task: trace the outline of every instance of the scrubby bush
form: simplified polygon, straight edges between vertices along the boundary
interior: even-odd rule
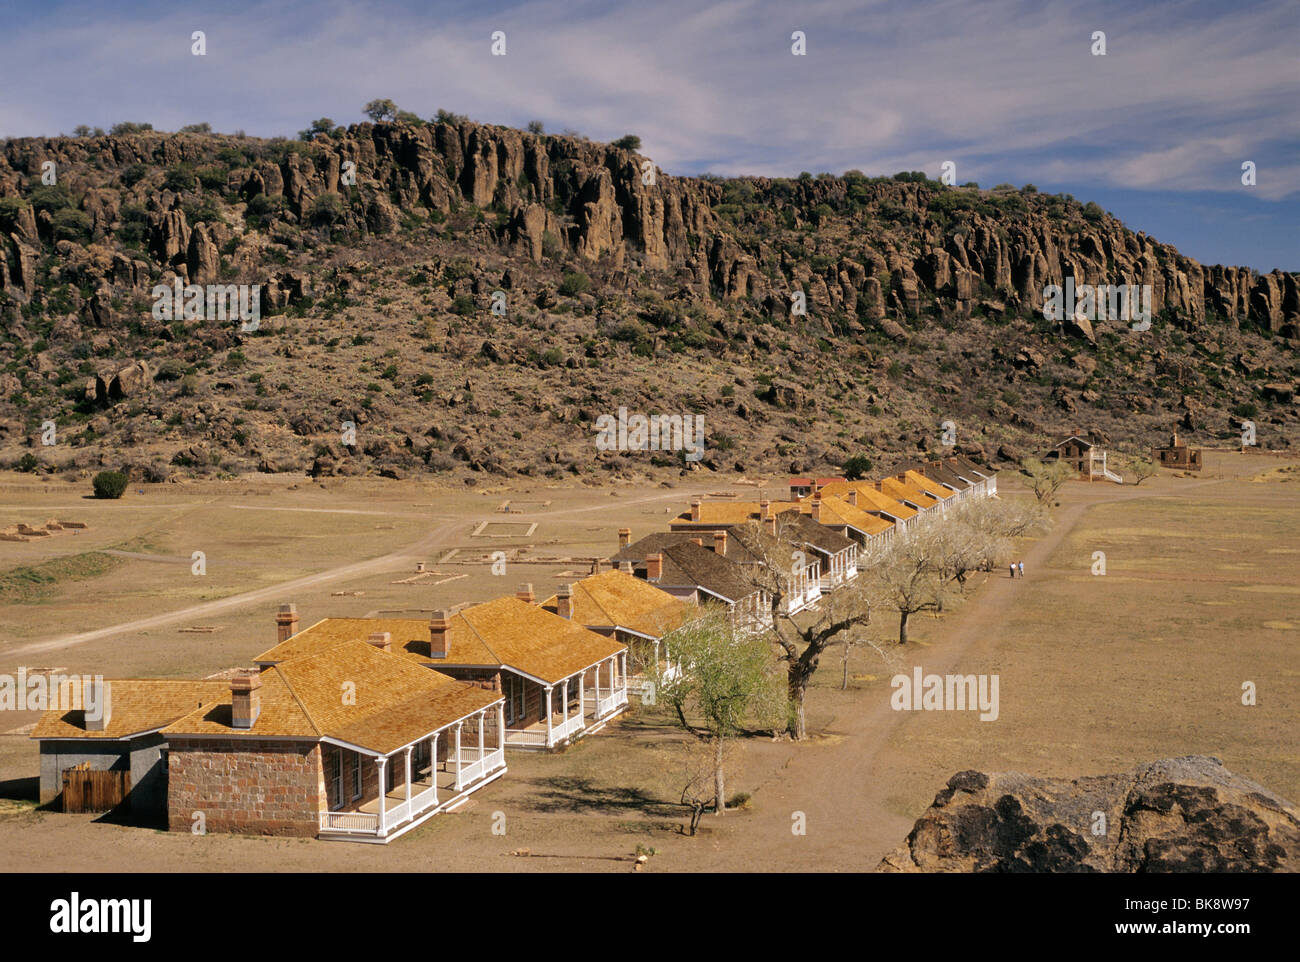
[[[561,294],[572,297],[590,290],[591,283],[588,276],[580,272],[569,272],[564,274],[559,290]]]
[[[863,455],[855,455],[846,460],[842,469],[847,480],[860,480],[867,477],[873,466],[872,460]]]
[[[116,471],[104,471],[97,474],[92,481],[95,497],[101,499],[116,499],[121,498],[126,489],[128,482],[128,478],[126,474]]]

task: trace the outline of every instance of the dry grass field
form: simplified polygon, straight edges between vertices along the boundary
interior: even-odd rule
[[[1300,669],[1296,665],[1300,584],[1300,471],[1275,457],[1208,452],[1202,477],[1162,475],[1137,486],[1071,483],[1061,490],[1052,530],[1023,544],[1026,579],[1013,581],[997,571],[941,618],[914,618],[913,641],[888,665],[864,648],[851,652],[848,689],[841,691],[839,654],[825,659],[809,700],[809,743],[744,739],[728,777],[730,790],[751,795],[747,807],[723,819],[706,816],[700,837],[681,836],[679,737],[653,711],[640,709],[558,755],[510,754],[508,772],[455,814],[441,816],[388,846],[173,834],[82,816],[34,810],[37,746],[24,735],[35,715],[8,712],[0,728],[0,860],[33,870],[628,870],[637,845],[654,849],[653,870],[864,870],[900,841],[951,773],[971,768],[1063,775],[1109,772],[1162,756],[1204,752],[1288,798],[1300,798]],[[0,480],[0,525],[58,518],[87,521],[90,529],[28,543],[0,542],[0,672],[38,664],[113,675],[205,675],[246,662],[274,640],[273,615],[278,602],[294,601],[305,624],[330,615],[445,607],[512,592],[525,580],[547,595],[560,580],[584,575],[591,557],[610,554],[618,526],[631,525],[635,537],[661,528],[696,493],[755,490],[725,479],[663,487],[501,486],[449,490],[422,483],[270,478],[134,487],[121,502],[85,501],[72,485],[24,485],[11,476]],[[891,712],[889,678],[918,664],[928,672],[996,673],[1000,680],[1000,718],[981,723],[973,712]],[[472,535],[482,521],[538,524],[528,538]],[[61,561],[59,581],[34,589],[15,570]],[[104,573],[73,579],[89,552],[123,552]],[[491,553],[507,551],[507,574],[490,575]],[[888,639],[897,627],[886,613],[872,629]],[[193,551],[206,554],[207,574],[191,574]],[[1258,705],[1242,706],[1242,683],[1258,689]],[[506,813],[506,836],[492,835],[493,812]],[[403,585],[421,561],[435,574]],[[1024,496],[1011,478],[1002,478],[1003,497]],[[807,835],[790,831],[796,811],[807,817]],[[1097,551],[1105,553],[1105,575],[1092,574]],[[498,511],[509,500],[520,514]]]

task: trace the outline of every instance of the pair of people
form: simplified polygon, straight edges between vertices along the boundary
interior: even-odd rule
[[[1016,577],[1018,568],[1019,575],[1022,579],[1024,576],[1024,565],[1022,560],[1021,562],[1009,564],[1010,577],[1014,579]]]

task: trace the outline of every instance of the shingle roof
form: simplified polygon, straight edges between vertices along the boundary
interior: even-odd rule
[[[658,582],[650,582],[665,587],[696,587],[730,602],[742,600],[758,590],[745,576],[742,566],[729,558],[717,555],[714,551],[688,541],[669,545],[663,549],[662,575]]]
[[[578,624],[594,627],[621,628],[657,639],[680,626],[691,611],[693,606],[630,574],[617,570],[609,570],[574,582],[571,587],[572,620]],[[554,595],[540,604],[546,610],[555,612],[557,599]]]
[[[997,473],[997,469],[990,467],[981,465],[976,463],[964,455],[954,455],[946,460],[956,463],[956,466],[966,471],[972,471],[983,477],[991,477]]]
[[[394,653],[427,666],[507,667],[554,684],[624,649],[625,646],[515,597],[503,597],[459,611],[450,618],[448,657],[435,659],[430,656],[430,637],[428,621],[405,619],[324,619],[255,659],[261,665],[348,640],[364,641],[373,632],[389,632]]]
[[[802,540],[806,543],[832,555],[851,548],[857,543],[822,523],[815,522],[808,513],[799,512],[788,514],[782,518],[782,524],[789,531],[791,536]],[[868,515],[872,521],[889,527],[890,523]],[[826,504],[823,498],[823,510]]]
[[[898,500],[904,499],[923,508],[930,507],[938,503],[938,499],[932,497],[911,482],[903,482],[893,477],[887,477],[880,480],[883,493]]]
[[[610,561],[615,564],[631,562],[636,570],[643,567],[645,560],[649,555],[661,553],[669,546],[690,542],[694,539],[700,539],[704,548],[711,551],[713,547],[713,535],[710,531],[686,530],[679,531],[656,532],[642,538],[611,556]],[[741,564],[761,563],[761,558],[751,552],[743,542],[737,545],[732,537],[737,525],[727,525],[723,530],[728,531],[727,558]]]
[[[893,523],[871,514],[859,507],[855,507],[842,498],[833,495],[821,497],[821,525],[832,524],[845,524],[872,536],[882,533],[892,527]]]
[[[761,519],[761,502],[710,501],[706,500],[700,504],[700,517],[698,521],[694,521],[689,510],[675,517],[670,523],[675,526],[733,524],[742,524],[752,520],[756,521]],[[797,509],[799,502],[773,500],[769,502],[769,510],[774,513]]]
[[[942,501],[954,496],[956,492],[944,486],[921,471],[917,470],[907,470],[904,475],[912,485],[939,501]]]
[[[221,701],[194,711],[164,729],[164,734],[238,738],[331,737],[383,755],[501,701],[501,695],[420,667],[408,660],[361,641],[345,641],[270,667],[258,675],[261,685],[257,695],[261,709],[250,730],[232,728],[232,703],[228,686]]]
[[[846,499],[849,491],[857,491],[858,507],[869,512],[873,510],[882,511],[901,521],[905,521],[916,516],[917,510],[878,490],[873,481],[855,481],[851,482],[837,482],[822,489],[823,500],[830,495]]]
[[[65,738],[118,739],[161,728],[203,705],[219,701],[223,695],[229,697],[229,682],[223,680],[159,679],[109,679],[104,681],[109,689],[109,719],[104,731],[90,731],[85,728],[84,711],[57,709],[46,711],[34,727],[31,737],[36,739]],[[80,676],[74,676],[74,684],[80,685]]]

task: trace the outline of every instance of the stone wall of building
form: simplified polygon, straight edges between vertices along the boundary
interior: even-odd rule
[[[300,836],[315,837],[319,830],[319,813],[326,809],[326,793],[320,747],[317,743],[285,740],[237,740],[179,739],[172,737],[169,756],[168,818],[171,831],[192,831],[195,812],[203,812],[207,832]]]

